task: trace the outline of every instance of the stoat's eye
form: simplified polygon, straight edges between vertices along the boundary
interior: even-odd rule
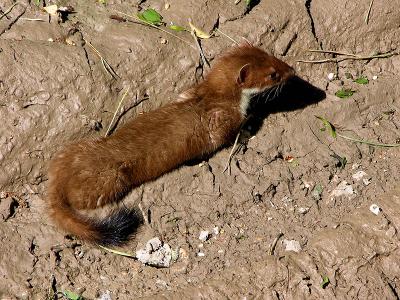
[[[268,75],[268,79],[276,81],[277,80],[279,80],[280,76],[277,72],[272,72],[272,73]]]

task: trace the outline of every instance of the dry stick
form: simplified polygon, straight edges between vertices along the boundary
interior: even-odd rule
[[[397,52],[389,52],[391,53],[373,55],[369,56],[352,56],[348,57],[332,58],[325,59],[319,60],[297,60],[297,62],[308,63],[320,63],[333,62],[337,63],[346,60],[367,60],[379,58],[386,58],[400,54]]]
[[[368,11],[367,12],[365,19],[365,23],[368,24],[369,20],[369,18],[371,11],[374,0],[371,0]]]
[[[3,15],[0,16],[0,20],[4,17],[10,12],[11,12],[11,11],[17,4],[21,4],[18,2],[16,2],[4,12]]]
[[[269,255],[273,255],[278,241],[283,235],[283,233],[279,233],[276,237],[271,245],[269,252]]]
[[[307,52],[320,53],[326,53],[340,55],[346,56],[357,57],[357,55],[350,53],[341,52],[330,50],[311,49],[310,49],[306,51],[309,51]]]
[[[38,18],[19,18],[22,20],[30,21],[34,21],[47,22],[45,20]]]
[[[360,139],[349,137],[336,132],[337,136],[338,136],[347,140],[349,140],[355,142],[365,144],[373,146],[382,147],[400,147],[400,143],[398,144],[389,144],[377,143],[369,141],[367,141]]]
[[[221,172],[224,173],[229,167],[229,176],[230,174],[230,167],[231,161],[235,151],[236,151],[236,147],[238,143],[239,138],[243,128],[247,122],[251,117],[251,115],[250,115],[246,117],[246,118],[242,123],[239,129],[239,131],[235,139],[235,141],[230,153],[226,164],[223,171]]]
[[[239,45],[239,43],[231,37],[223,32],[218,28],[217,28],[214,30],[220,33],[227,38],[233,42],[237,45]]]
[[[111,253],[116,254],[118,255],[132,258],[137,259],[137,257],[133,254],[128,253],[112,249],[106,247],[101,245],[99,245],[99,247]]]
[[[115,79],[120,78],[115,72],[111,66],[109,64],[103,57],[97,49],[88,41],[84,38],[83,39],[91,48],[95,53],[97,55],[98,55],[105,70]]]
[[[107,137],[108,136],[112,126],[113,125],[117,114],[121,106],[124,99],[129,91],[130,87],[128,87],[127,90],[126,90],[118,104],[117,108],[114,113],[113,117],[106,132],[105,137]]]
[[[133,15],[131,15],[118,11],[115,10],[115,12],[131,18],[134,19],[140,23],[145,24],[149,26],[159,30],[172,36],[180,40],[190,46],[191,48],[196,49],[191,43],[184,39],[172,33],[151,23],[140,19],[137,17]]]
[[[196,31],[192,30],[191,33],[195,41],[195,43],[199,52],[201,60],[202,60],[203,64],[204,65],[208,65],[206,66],[210,67],[210,65],[204,54],[203,50],[200,44],[198,37],[195,32]]]

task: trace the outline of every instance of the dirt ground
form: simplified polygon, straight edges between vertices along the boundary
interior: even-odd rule
[[[397,1],[382,0],[372,3],[368,24],[364,21],[371,1],[321,0],[261,0],[245,15],[245,3],[219,0],[129,1],[62,0],[45,4],[71,5],[75,11],[64,22],[51,18],[31,1],[2,0],[0,4],[0,272],[0,299],[56,299],[64,290],[79,293],[86,299],[310,299],[400,299],[400,148],[376,147],[330,136],[328,131],[321,131],[322,123],[313,116],[322,116],[336,125],[337,132],[350,137],[388,144],[400,143],[400,55],[381,58],[312,64],[297,61],[335,58],[332,54],[310,53],[309,49],[332,50],[366,56],[400,51],[400,12]],[[184,166],[133,191],[129,197],[140,204],[143,211],[151,215],[150,221],[125,250],[132,252],[156,235],[182,255],[168,268],[153,268],[131,259],[115,255],[66,235],[53,225],[46,214],[45,197],[48,161],[64,144],[83,137],[104,136],[122,94],[130,87],[124,106],[128,112],[120,118],[119,126],[128,119],[174,100],[179,93],[195,82],[199,56],[198,49],[158,30],[132,22],[110,19],[117,11],[135,15],[138,11],[150,7],[161,13],[165,22],[187,26],[188,19],[207,32],[216,27],[220,30],[215,37],[201,41],[206,57],[211,60],[234,43],[222,33],[240,42],[244,39],[272,53],[294,67],[300,78],[291,84],[277,103],[265,108],[265,119],[255,134],[232,160],[231,174],[222,172],[232,147],[221,150],[208,160]],[[88,42],[96,48],[120,77],[114,80],[105,70],[101,61]],[[342,86],[356,91],[351,97],[342,99],[334,95]],[[173,32],[194,46],[193,38],[186,32]],[[203,242],[199,240],[200,231],[210,231],[211,237]],[[353,79],[366,75],[369,84],[357,84]],[[333,73],[335,78],[328,80],[328,73]]]

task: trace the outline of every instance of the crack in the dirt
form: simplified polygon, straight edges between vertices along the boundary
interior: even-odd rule
[[[0,29],[0,36],[8,30],[10,30],[13,25],[18,21],[18,19],[24,15],[26,11],[26,6],[23,6],[23,8],[21,12],[13,19],[8,22],[8,24],[7,24],[1,28]]]
[[[320,47],[322,48],[319,41],[318,37],[316,33],[314,20],[311,11],[311,4],[312,0],[306,0],[305,4],[306,10],[310,20],[311,26],[311,31],[314,37],[314,38]]]
[[[93,70],[91,66],[88,53],[85,47],[82,47],[82,49],[83,49],[87,64],[88,64],[90,77],[92,82],[94,82],[93,74]]]

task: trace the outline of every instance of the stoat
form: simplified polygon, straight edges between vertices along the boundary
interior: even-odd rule
[[[85,240],[104,245],[116,245],[126,241],[132,226],[140,224],[140,217],[132,211],[125,208],[115,211],[105,218],[88,217],[82,211],[93,210],[119,201],[134,188],[180,166],[190,160],[207,157],[221,147],[233,141],[248,113],[249,107],[253,99],[263,96],[271,98],[283,85],[289,79],[294,76],[294,70],[284,62],[256,47],[247,44],[233,48],[221,56],[214,64],[204,80],[179,96],[177,100],[155,110],[140,115],[126,124],[109,137],[79,141],[68,145],[53,158],[49,166],[47,200],[52,218],[66,231]]]

